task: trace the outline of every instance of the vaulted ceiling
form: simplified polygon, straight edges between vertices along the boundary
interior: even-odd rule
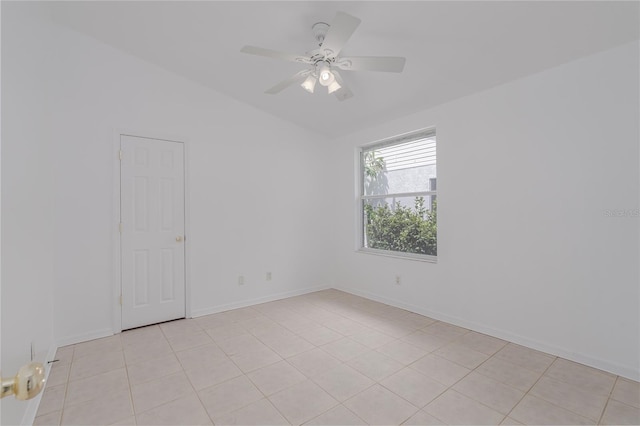
[[[552,1],[471,2],[441,1],[354,1],[293,1],[115,2],[47,2],[55,21],[231,97],[301,126],[331,136],[347,133],[372,124],[415,112],[565,63],[639,38],[639,2]],[[343,71],[343,77],[356,96],[342,103],[322,90],[310,95],[296,84],[277,95],[264,94],[264,90],[302,69],[304,65],[243,54],[239,48],[247,44],[301,54],[317,47],[310,28],[317,21],[331,22],[337,10],[343,11],[362,19],[361,24],[343,50],[345,56],[404,56],[408,60],[403,74]]]

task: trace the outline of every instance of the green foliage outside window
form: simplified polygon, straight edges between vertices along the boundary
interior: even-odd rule
[[[424,205],[425,201],[423,197],[416,197],[414,208],[403,206],[397,203],[391,208],[387,202],[380,206],[364,205],[365,210],[366,224],[365,229],[368,248],[437,256],[437,209],[435,200],[430,211]]]
[[[365,175],[372,180],[377,178],[379,174],[384,171],[385,165],[384,158],[380,157],[376,157],[375,151],[369,151],[364,154],[365,168]]]

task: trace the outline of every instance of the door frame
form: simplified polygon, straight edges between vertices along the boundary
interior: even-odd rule
[[[190,214],[189,171],[188,139],[172,135],[161,135],[153,131],[134,131],[119,129],[113,129],[112,152],[113,176],[112,183],[113,187],[112,202],[113,207],[111,226],[112,230],[113,276],[113,281],[111,297],[112,315],[112,328],[114,334],[120,333],[122,329],[122,306],[120,302],[122,283],[121,250],[121,234],[119,230],[121,207],[121,175],[119,154],[121,141],[121,136],[126,136],[167,141],[183,144],[184,152],[184,223],[185,235],[184,246],[185,310],[185,318],[192,318],[191,307],[190,262]]]

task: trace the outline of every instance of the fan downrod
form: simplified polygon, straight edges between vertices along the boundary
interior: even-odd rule
[[[322,46],[322,44],[325,38],[327,33],[330,26],[330,25],[324,22],[317,22],[312,26],[312,30],[314,34],[314,37],[318,43],[319,46]]]

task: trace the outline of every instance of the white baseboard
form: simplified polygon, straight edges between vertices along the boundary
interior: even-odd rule
[[[44,390],[33,399],[29,400],[24,414],[20,425],[31,425],[33,424],[38,411],[39,405],[44,394]],[[45,369],[45,385],[47,381],[53,364],[48,363],[53,360],[55,356],[58,347],[55,343],[50,346],[46,358],[43,362]]]
[[[290,297],[297,296],[314,292],[328,289],[331,287],[325,286],[318,286],[309,288],[299,289],[277,293],[259,298],[249,299],[237,302],[205,308],[192,310],[192,316],[193,318],[222,312],[234,309],[246,307],[278,300]]]
[[[383,303],[403,309],[481,333],[498,338],[573,361],[637,381],[640,381],[640,371],[631,367],[622,365],[571,351],[567,349],[528,338],[524,336],[507,331],[486,326],[482,324],[430,310],[421,307],[385,297],[365,291],[357,290],[347,287],[335,286],[336,289],[352,294]]]
[[[57,346],[61,347],[96,339],[100,338],[107,337],[114,335],[114,331],[110,328],[106,328],[77,335],[65,337],[57,340]]]

